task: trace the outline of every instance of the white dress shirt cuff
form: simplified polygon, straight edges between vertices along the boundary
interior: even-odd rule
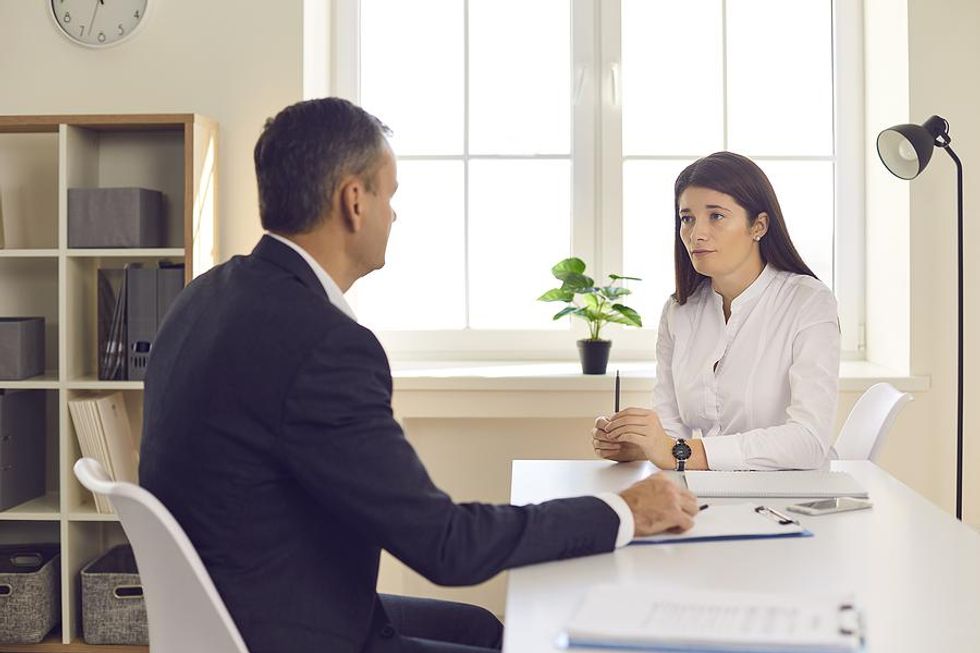
[[[709,470],[728,471],[745,469],[744,459],[739,440],[741,439],[736,435],[708,437],[701,440],[703,445]]]
[[[618,532],[614,547],[619,548],[626,545],[633,539],[635,528],[634,520],[632,512],[624,499],[616,493],[601,493],[594,496],[606,503],[619,517],[620,523]]]

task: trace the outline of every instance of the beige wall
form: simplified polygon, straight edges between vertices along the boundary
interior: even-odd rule
[[[127,42],[99,51],[74,45],[62,36],[49,16],[48,0],[0,0],[0,114],[159,112],[197,112],[215,119],[220,125],[220,220],[218,246],[220,259],[250,250],[260,235],[251,151],[265,118],[302,97],[302,2],[168,0],[151,0],[144,27]]]

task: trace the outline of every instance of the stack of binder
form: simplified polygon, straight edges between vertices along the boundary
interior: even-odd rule
[[[117,393],[101,394],[69,401],[68,406],[78,439],[82,455],[97,460],[114,480],[138,483],[138,449],[136,440],[131,428],[123,394]],[[99,513],[113,513],[107,497],[95,494],[96,508]]]
[[[145,267],[139,263],[128,263],[124,269],[99,269],[98,274],[98,314],[99,380],[143,380],[150,352],[158,330],[167,312],[184,285],[184,264],[161,261],[158,265]]]

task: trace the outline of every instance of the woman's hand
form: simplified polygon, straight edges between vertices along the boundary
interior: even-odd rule
[[[592,431],[592,443],[595,454],[601,458],[618,462],[629,462],[646,459],[644,452],[636,445],[630,442],[609,440],[605,430],[609,423],[609,418],[602,416],[595,419],[595,425]]]
[[[619,444],[620,448],[616,450],[621,456],[624,451],[639,452],[639,457],[630,459],[634,460],[646,458],[662,469],[675,469],[675,460],[671,451],[676,441],[665,432],[656,413],[649,409],[629,407],[613,415],[600,427],[600,420],[596,421],[595,438],[594,442],[603,442],[609,445]],[[604,457],[616,460],[607,455],[599,454]]]

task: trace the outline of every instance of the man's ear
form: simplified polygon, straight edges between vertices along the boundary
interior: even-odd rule
[[[769,215],[765,212],[758,214],[757,218],[753,224],[751,230],[753,238],[758,239],[762,238],[767,233],[769,225]]]
[[[363,203],[365,195],[365,190],[362,181],[353,175],[343,179],[339,185],[336,195],[338,199],[338,213],[345,227],[354,233],[359,232],[363,225]]]

